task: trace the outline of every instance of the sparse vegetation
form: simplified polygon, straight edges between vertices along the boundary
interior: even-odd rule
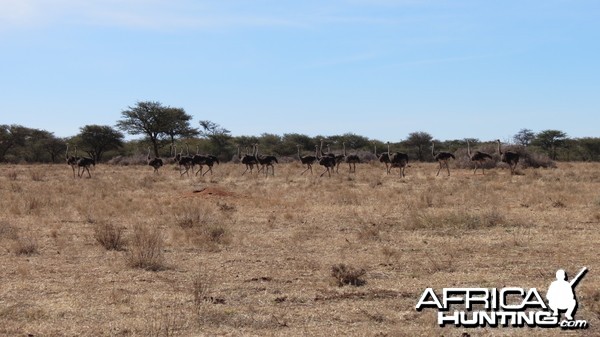
[[[125,242],[123,235],[123,227],[118,227],[109,222],[104,222],[96,225],[94,229],[94,237],[98,243],[108,250],[115,250],[117,251],[124,250]]]
[[[151,228],[148,226],[137,224],[133,226],[133,233],[129,241],[129,248],[127,254],[127,262],[131,267],[144,269],[152,271],[159,271],[166,268],[163,252],[164,242],[164,238],[162,232],[157,228]]]
[[[600,243],[598,231],[600,208],[600,163],[558,163],[556,170],[519,168],[520,174],[511,176],[508,169],[492,168],[484,175],[473,175],[473,170],[451,167],[452,175],[435,177],[437,163],[412,162],[405,178],[387,174],[382,163],[360,164],[350,180],[345,165],[330,178],[317,178],[321,168],[300,176],[303,167],[297,163],[278,165],[274,177],[241,175],[242,166],[226,163],[217,166],[212,177],[181,177],[172,164],[166,164],[159,175],[144,167],[98,165],[91,179],[73,179],[71,168],[65,164],[44,166],[43,180],[36,181],[28,174],[40,165],[0,165],[0,257],[3,294],[0,307],[0,335],[96,336],[103,334],[117,336],[270,335],[398,335],[459,335],[463,331],[452,327],[438,328],[433,312],[413,310],[419,296],[426,287],[500,287],[509,285],[547,289],[558,267],[571,275],[585,265],[591,271],[575,289],[581,304],[575,316],[589,321],[591,327],[599,326],[597,298],[600,284],[593,271],[600,269],[594,248]],[[471,335],[563,336],[562,329],[484,329]]]
[[[18,237],[14,240],[13,247],[13,251],[18,255],[32,255],[38,253],[38,244],[36,239],[30,236],[21,236],[23,237]]]
[[[366,281],[362,278],[367,272],[363,269],[358,269],[354,267],[344,264],[336,264],[331,267],[331,275],[335,280],[337,285],[341,287],[345,285],[362,286],[366,284]]]

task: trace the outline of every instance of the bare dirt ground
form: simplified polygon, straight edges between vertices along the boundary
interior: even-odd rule
[[[354,174],[344,166],[330,178],[311,174],[299,175],[303,169],[299,163],[276,165],[275,176],[241,175],[244,167],[230,163],[214,167],[214,176],[181,177],[173,165],[165,166],[157,176],[150,167],[97,165],[90,178],[74,178],[68,165],[0,165],[0,336],[133,336],[274,335],[441,336],[528,336],[600,335],[600,263],[597,250],[600,245],[600,164],[559,163],[557,169],[527,169],[512,177],[508,169],[486,170],[485,176],[453,168],[451,176],[435,176],[437,164],[414,164],[406,170],[407,178],[386,174],[380,163],[360,164]],[[590,271],[575,289],[580,304],[575,318],[588,320],[589,329],[577,331],[533,328],[486,328],[438,327],[435,309],[417,312],[414,307],[425,288],[464,287],[536,287],[544,295],[557,270],[563,267],[571,277],[585,265]],[[332,267],[342,264],[354,269],[356,285],[342,285],[332,275]]]

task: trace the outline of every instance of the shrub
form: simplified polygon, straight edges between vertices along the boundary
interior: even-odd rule
[[[38,253],[38,245],[36,239],[28,236],[26,237],[17,238],[14,242],[13,247],[15,254],[20,255],[32,255]]]
[[[363,269],[357,269],[353,267],[343,264],[338,264],[331,267],[331,275],[336,281],[338,286],[350,285],[357,286],[361,286],[367,283],[360,277],[364,276],[367,272]]]
[[[153,271],[157,271],[165,269],[163,252],[164,240],[162,232],[158,229],[152,229],[138,224],[134,226],[132,238],[131,236],[129,247],[127,258],[128,263],[131,267],[144,269]]]
[[[110,223],[102,223],[97,225],[94,229],[94,237],[98,243],[102,245],[106,250],[111,250],[120,251],[124,249],[125,242],[122,235],[123,231],[123,228],[117,227]]]

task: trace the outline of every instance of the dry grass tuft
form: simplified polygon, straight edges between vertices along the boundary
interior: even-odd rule
[[[16,181],[18,178],[18,172],[15,170],[9,170],[6,174],[7,178],[11,181]]]
[[[18,238],[18,230],[15,226],[11,225],[8,221],[4,220],[0,221],[0,239],[4,239],[15,240]]]
[[[98,224],[94,227],[94,236],[95,240],[107,250],[112,250],[119,251],[124,250],[125,245],[125,241],[123,235],[123,228],[114,226],[112,223],[103,222]]]
[[[32,181],[41,182],[45,180],[45,173],[43,170],[39,169],[34,169],[30,171],[30,174]]]
[[[128,253],[126,256],[128,264],[132,267],[153,271],[158,271],[166,269],[163,252],[164,242],[164,238],[162,232],[158,229],[136,224],[133,229],[133,233],[130,241]]]
[[[16,255],[31,255],[39,253],[38,248],[38,244],[36,239],[30,236],[25,236],[23,237],[19,237],[15,239],[12,247]]]
[[[362,286],[366,284],[366,281],[362,278],[367,272],[363,269],[358,269],[348,265],[344,264],[336,264],[331,267],[331,275],[336,282],[337,286],[351,285],[356,286]]]

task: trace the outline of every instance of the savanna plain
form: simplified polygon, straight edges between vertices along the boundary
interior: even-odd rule
[[[189,336],[232,335],[273,336],[284,335],[425,336],[600,336],[600,266],[597,249],[600,245],[600,163],[558,163],[555,169],[519,169],[515,176],[507,169],[495,168],[474,176],[471,170],[453,168],[449,177],[442,172],[436,178],[436,163],[413,163],[402,179],[396,171],[389,175],[379,162],[358,165],[354,174],[344,165],[330,178],[317,176],[323,169],[315,165],[315,175],[303,174],[300,163],[276,164],[274,176],[245,174],[240,164],[226,163],[214,167],[214,175],[181,177],[175,165],[166,165],[155,175],[149,166],[96,165],[90,178],[74,178],[68,165],[0,165],[0,336]],[[510,286],[539,289],[544,296],[558,269],[565,269],[570,278],[585,266],[590,270],[576,287],[579,307],[575,318],[588,320],[589,329],[572,331],[536,328],[466,328],[437,325],[437,309],[414,310],[425,288],[464,287],[500,288]]]

